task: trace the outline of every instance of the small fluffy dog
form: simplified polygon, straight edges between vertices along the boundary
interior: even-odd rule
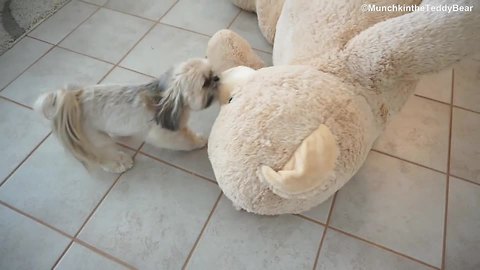
[[[217,97],[217,84],[220,78],[215,76],[207,59],[191,59],[166,72],[158,79],[146,84],[136,85],[98,85],[79,88],[71,87],[44,94],[38,98],[34,105],[34,109],[39,112],[52,123],[54,131],[64,146],[80,161],[86,166],[97,165],[109,172],[120,173],[132,167],[134,162],[129,155],[119,150],[112,138],[118,136],[141,136],[148,143],[161,148],[185,151],[205,147],[207,140],[193,132],[186,126],[190,110],[201,110],[207,108]]]

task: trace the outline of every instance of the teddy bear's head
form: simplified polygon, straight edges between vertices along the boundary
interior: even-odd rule
[[[248,211],[263,214],[274,214],[302,212],[326,199],[344,183],[335,182],[338,176],[343,179],[358,168],[351,168],[357,158],[364,158],[367,152],[368,146],[364,147],[365,121],[371,118],[371,112],[365,100],[352,98],[351,88],[335,77],[308,66],[275,66],[256,70],[246,67],[236,67],[222,73],[219,85],[221,109],[210,134],[208,152],[218,182],[224,193],[237,206]],[[264,168],[270,168],[275,173],[289,166],[292,171],[305,169],[299,168],[299,163],[307,163],[299,158],[291,161],[304,143],[313,136],[314,152],[310,151],[317,157],[309,159],[308,170],[318,173],[312,176],[322,180],[306,189],[302,186],[286,186],[287,193],[274,185],[275,176],[271,176]],[[349,136],[349,141],[359,145],[339,144],[338,138]],[[347,158],[349,162],[336,162]],[[344,151],[348,147],[352,151]]]

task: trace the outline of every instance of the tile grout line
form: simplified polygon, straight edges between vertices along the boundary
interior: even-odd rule
[[[155,156],[144,152],[140,150],[139,153],[145,156],[155,160],[162,163],[179,170],[184,172],[190,174],[207,181],[212,183],[216,185],[218,185],[219,184],[215,181],[209,178],[183,168],[172,163],[166,161]]]
[[[434,269],[440,270],[440,268],[434,266],[420,260],[394,250],[363,238],[334,227],[329,224],[331,216],[331,213],[333,213],[333,208],[335,200],[336,202],[336,197],[338,193],[337,191],[330,207],[330,211],[327,220],[328,225],[328,229],[338,232],[355,239],[366,243],[388,252],[393,253],[399,256],[407,259],[424,265]],[[324,226],[325,228],[324,234],[326,234],[327,229],[327,225],[321,222],[311,218],[306,217],[300,214],[296,216],[298,216],[310,222],[320,225]],[[320,254],[321,246],[319,246],[313,270],[315,270],[318,263],[318,259]],[[323,245],[324,236],[322,236],[321,244]]]
[[[399,157],[380,150],[374,149],[372,148],[370,151],[376,152],[380,154],[388,156],[392,158],[398,159],[400,160],[423,168],[426,169],[439,173],[446,175],[446,172],[443,172],[437,169],[432,168],[413,161],[408,160],[404,158]]]
[[[142,75],[146,76],[150,78],[155,79],[156,77],[142,72],[126,67],[119,64],[118,67],[124,69],[125,69],[132,72]]]
[[[149,21],[155,22],[156,25],[161,25],[177,29],[188,32],[206,37],[211,38],[213,35],[206,34],[189,29],[183,27],[170,24],[163,22],[159,21],[167,14],[163,15],[161,19],[157,22],[151,20]],[[271,55],[273,54],[272,52],[257,48],[253,47],[251,48],[257,51]],[[234,22],[237,17],[236,15],[230,24],[227,28],[224,29],[229,29]],[[149,19],[142,17],[136,16],[142,19],[149,20]],[[103,8],[108,9],[115,11],[117,11],[116,10],[105,7]],[[126,15],[132,15],[134,14],[124,13]],[[242,11],[240,10],[241,11],[237,14],[240,15]]]
[[[40,224],[64,236],[70,239],[73,239],[73,236],[43,221],[9,204],[8,203],[1,200],[0,201],[0,205],[2,205],[19,214]]]
[[[107,5],[109,1],[102,7],[105,9],[107,9],[115,12],[122,13],[122,14],[132,16],[141,19],[149,21],[153,23],[155,23],[159,21],[157,20],[151,19],[149,18],[143,17],[139,15],[127,12],[110,7],[107,6]],[[163,17],[164,15],[160,16]],[[168,14],[168,11],[167,12]]]
[[[449,131],[448,151],[447,168],[446,186],[445,191],[445,202],[444,217],[444,221],[442,249],[442,254],[441,269],[445,269],[446,257],[446,249],[447,245],[446,241],[447,233],[448,209],[449,194],[450,178],[451,157],[452,147],[452,140],[453,118],[453,108],[454,92],[455,72],[453,68],[451,76],[452,77],[451,86],[451,101],[450,108]]]
[[[449,106],[452,105],[448,103],[443,101],[437,100],[436,99],[421,95],[422,94],[416,94],[415,92],[414,96],[424,99],[435,102],[439,103]]]
[[[60,49],[74,53],[80,55],[91,58],[91,59],[99,61],[107,64],[114,65],[115,65],[115,63],[107,61],[108,60],[101,59],[97,57],[91,56],[81,52],[75,51],[71,49],[64,47],[60,45],[55,46]]]
[[[177,26],[163,22],[160,22],[160,21],[156,24],[167,26],[173,28],[174,28],[185,31],[199,35],[210,38],[212,37],[211,35],[198,32],[194,30],[187,29],[179,26]]]
[[[101,59],[97,57],[91,56],[84,53],[75,51],[71,49],[67,48],[57,44],[51,43],[45,40],[43,40],[39,38],[31,36],[28,36],[29,38],[37,40],[54,46],[60,49],[61,49],[77,54],[91,58],[95,60],[99,61],[112,65],[116,64],[115,63],[107,61],[108,60]]]
[[[308,217],[302,214],[293,214],[291,215],[296,216],[308,221],[321,225],[324,227],[326,226],[326,224],[317,220],[313,218]],[[327,218],[328,220],[328,217]]]
[[[462,110],[477,114],[480,114],[480,111],[477,111],[469,109],[455,105],[453,105],[453,108],[461,109]]]
[[[51,47],[37,59],[34,61],[29,65],[21,72],[16,76],[2,88],[0,90],[0,94],[9,86],[22,75],[35,64],[46,55],[56,47],[54,46]]]
[[[74,237],[73,242],[74,242],[88,249],[94,253],[95,253],[105,258],[124,266],[129,269],[136,270],[136,268],[114,256],[80,239]]]
[[[60,49],[61,49],[80,55],[108,64],[113,65],[115,65],[115,63],[92,56],[89,55],[84,53],[75,51],[71,49],[58,45],[56,45],[47,41],[35,37],[27,36],[30,38],[55,46]],[[125,69],[129,71],[152,78],[156,78],[154,76],[126,67],[120,65],[120,63],[118,63],[118,67]]]
[[[371,151],[388,156],[392,158],[398,159],[400,160],[423,168],[426,169],[439,173],[444,174],[442,175],[447,175],[447,173],[421,164],[416,162],[405,159],[379,150],[373,149],[371,149]],[[450,173],[448,174],[450,177],[454,177],[459,179],[460,180],[471,183],[472,184],[480,186],[480,183],[475,182],[475,181],[464,178]]]
[[[318,250],[317,250],[313,266],[313,268],[311,269],[315,270],[317,267],[318,262],[320,255],[321,249],[323,245],[326,235],[327,231],[329,227],[335,204],[338,192],[339,191],[335,192],[327,219],[321,239],[319,245]]]
[[[329,223],[328,229],[330,229],[343,234],[345,235],[374,246],[385,251],[396,254],[397,255],[424,265],[434,269],[440,270],[440,268],[434,266],[420,260],[394,250],[371,241],[352,234],[332,226]],[[306,217],[301,214],[296,214],[296,216],[298,216],[308,221],[325,227],[325,226],[327,225],[323,223],[314,219]],[[332,203],[330,211],[334,210],[333,209],[333,200]],[[336,196],[338,192],[334,195]],[[325,228],[325,232],[327,229]],[[312,269],[315,269],[315,265],[314,268]],[[329,215],[330,217],[330,212]],[[318,259],[317,257],[316,260]]]
[[[252,47],[252,49],[257,50],[257,51],[271,55],[273,55],[273,50],[272,52],[263,50],[264,49],[259,49]]]
[[[15,101],[11,99],[0,95],[0,98],[4,100],[5,101],[10,102],[25,108],[31,110],[33,110],[33,108],[29,106],[23,104],[19,102]]]
[[[2,187],[10,178],[30,157],[40,146],[52,133],[51,130],[26,156],[8,175],[4,178],[2,182],[0,182],[0,187]]]
[[[471,184],[478,186],[480,186],[480,183],[476,182],[473,181],[459,176],[452,174],[450,174],[450,177],[454,177],[458,179],[459,180],[464,181]]]
[[[60,258],[54,264],[51,269],[54,269],[66,252],[71,246],[74,242],[79,244],[83,246],[93,252],[108,259],[126,267],[130,269],[137,269],[125,262],[85,242],[79,239],[77,239],[69,234],[31,215],[7,203],[0,200],[0,204],[19,214],[56,232],[69,239],[70,239],[70,242],[62,253]]]
[[[131,13],[117,9],[110,7],[107,6],[107,4],[111,1],[109,0],[103,5],[100,5],[93,3],[86,2],[82,0],[78,0],[78,1],[95,6],[113,11],[127,15],[139,18],[139,19],[148,20],[148,21],[156,23],[158,20],[156,20],[144,17],[141,16],[133,13]],[[164,15],[160,16],[163,17]],[[168,12],[169,11],[165,12],[168,13]]]
[[[96,3],[90,2],[83,0],[76,0],[83,3],[88,4],[99,7],[105,7],[106,5],[110,0],[108,0],[102,5]]]
[[[461,109],[467,111],[477,114],[480,114],[480,111],[477,111],[463,107],[456,105],[453,104],[453,98],[451,101],[452,102],[450,105],[449,103],[438,100],[436,100],[432,98],[427,97],[416,94],[413,94],[417,97],[428,100],[442,104],[449,106],[452,105],[453,108]]]
[[[109,1],[107,0],[104,5],[100,5],[96,3],[93,3],[82,0],[76,0],[83,3],[92,5],[98,7],[102,7]]]
[[[127,171],[120,173],[107,190],[92,210],[82,224],[73,237],[70,242],[53,265],[51,269],[55,269],[55,268],[73,244],[82,230],[90,220],[96,211],[100,206],[103,202],[119,180]],[[135,159],[136,155],[138,154],[139,150],[137,150],[134,154],[132,158]],[[133,266],[129,266],[130,269]]]
[[[102,6],[92,3],[86,2],[82,0],[77,0],[79,1],[99,7],[127,15],[136,17],[140,19],[146,20],[154,23],[172,27],[182,30],[197,34],[208,37],[212,37],[212,35],[199,32],[179,26],[173,25],[168,23],[162,22],[161,21],[171,10],[178,2],[179,0],[176,1],[160,18],[156,20],[144,17],[140,15],[124,11],[110,7],[107,6],[108,2],[110,2],[110,0],[108,1]],[[242,10],[240,9],[233,19],[228,25],[225,29],[229,29],[237,17],[241,14]]]
[[[159,24],[175,28],[193,33],[208,37],[212,37],[212,35],[199,32],[179,26],[173,25],[168,23],[162,22],[161,21],[170,11],[178,2],[180,0],[178,0],[162,15],[159,19],[155,20],[148,18],[132,13],[127,12],[110,7],[106,7],[109,1],[104,5],[99,7],[127,15],[132,16],[155,23],[155,24]],[[235,20],[240,14],[243,11],[240,9],[233,19],[228,25],[226,28],[228,30]],[[92,5],[99,6],[95,4],[94,4]]]
[[[181,269],[184,270],[185,270],[199,242],[212,216],[216,209],[221,198],[223,193],[221,191],[217,199],[210,212],[203,226],[190,251]]]
[[[153,20],[136,14],[130,13],[109,7],[106,6],[107,2],[105,5],[101,6],[102,8],[121,13],[125,15],[133,16],[135,17],[155,23],[157,25],[162,25],[170,27],[189,32],[207,37],[211,38],[213,35],[202,33],[197,31],[167,23],[161,21],[167,14],[171,9],[171,8],[163,15],[157,20]],[[223,29],[230,29],[234,22],[239,16],[242,12],[244,10],[240,9],[233,19],[227,26],[227,27]],[[264,49],[259,49],[252,47],[252,49],[268,54],[272,55],[272,52],[263,50]],[[81,0],[77,0],[86,3],[87,3],[89,2],[86,2]],[[89,3],[93,5],[98,6],[98,5],[91,3]],[[175,5],[178,1],[177,2],[172,5]]]
[[[143,41],[146,36],[154,29],[161,19],[168,14],[179,1],[180,0],[176,0],[159,19],[155,21],[149,20],[152,24],[150,28],[133,44],[130,48],[113,66],[99,81],[100,84],[113,70],[119,66],[122,61],[126,58],[141,41]],[[106,5],[109,1],[108,1],[104,4]],[[109,9],[105,7],[104,7],[102,8]],[[128,15],[132,15],[130,14],[125,14]],[[142,17],[137,17],[140,18]],[[144,19],[146,18],[141,18]]]
[[[226,29],[230,29],[230,28],[238,17],[239,17],[242,12],[242,9],[239,8],[239,10],[237,14],[236,14],[232,20],[228,25],[226,28]]]
[[[329,229],[345,235],[365,243],[369,244],[378,248],[385,251],[395,254],[399,256],[418,263],[431,268],[434,269],[439,270],[441,269],[437,267],[429,264],[420,260],[405,254],[399,252],[382,245],[360,237],[340,229],[333,227],[330,226]]]
[[[91,250],[92,252],[97,253],[104,253],[99,255],[101,255],[108,258],[115,258],[114,262],[115,261],[119,261],[122,265],[130,266],[124,262],[123,262],[117,258],[86,243],[79,239],[73,239],[75,238],[71,235],[49,224],[44,221],[29,214],[5,202],[1,200],[0,201],[0,205],[2,205],[7,208],[29,219],[58,233]],[[97,250],[99,251],[101,252],[97,252]]]
[[[135,148],[126,144],[122,142],[119,142],[114,140],[116,144],[129,150],[133,152],[141,151],[140,150],[140,148],[146,143],[143,141],[141,142],[139,147]]]

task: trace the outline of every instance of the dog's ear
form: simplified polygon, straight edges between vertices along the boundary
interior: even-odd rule
[[[166,97],[162,98],[162,99],[158,105],[159,107],[157,112],[155,116],[155,120],[157,124],[166,129],[173,131],[179,130],[183,109],[183,100],[180,94],[170,93]]]

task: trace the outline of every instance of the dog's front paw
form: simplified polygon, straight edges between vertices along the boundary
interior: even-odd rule
[[[205,137],[199,134],[196,134],[194,142],[195,149],[199,149],[205,147],[207,145],[208,139]]]
[[[113,160],[106,162],[105,163],[101,165],[102,169],[108,172],[115,173],[122,173],[133,167],[133,160],[131,156],[123,152],[119,152],[117,157]]]

